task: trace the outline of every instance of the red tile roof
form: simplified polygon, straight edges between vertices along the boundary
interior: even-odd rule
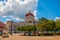
[[[2,22],[0,22],[0,28],[3,28],[7,25]]]
[[[29,15],[34,16],[31,12],[30,13],[29,11],[26,15],[27,16],[31,16]]]

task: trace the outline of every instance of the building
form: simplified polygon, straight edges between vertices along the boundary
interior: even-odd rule
[[[0,21],[0,34],[2,34],[4,29],[6,26],[3,22]]]
[[[12,29],[13,33],[18,27],[30,25],[34,25],[34,15],[30,12],[26,13],[26,14],[24,18],[25,22],[19,22],[7,21],[6,25],[9,31],[11,32]]]
[[[30,12],[28,12],[25,17],[25,22],[30,23],[34,22],[34,15]]]

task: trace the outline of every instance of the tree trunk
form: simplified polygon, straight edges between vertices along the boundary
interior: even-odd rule
[[[31,31],[28,31],[28,35],[31,36]]]

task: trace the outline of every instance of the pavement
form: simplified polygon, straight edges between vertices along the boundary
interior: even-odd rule
[[[10,34],[8,38],[2,38],[2,36],[0,36],[0,40],[60,40],[60,36],[21,36],[18,34],[14,34],[11,36]]]

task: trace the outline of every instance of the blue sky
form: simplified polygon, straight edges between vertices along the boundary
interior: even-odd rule
[[[38,3],[38,15],[37,13],[38,18],[43,17],[45,17],[49,19],[53,19],[53,21],[56,17],[60,17],[60,0],[39,0]]]
[[[55,20],[56,18],[60,18],[60,0],[38,0],[38,4],[36,3],[37,4],[37,8],[35,9],[35,7],[36,5],[34,4],[36,1],[34,1],[35,2],[31,1],[31,2],[33,2],[33,4],[34,6],[32,6],[32,8],[30,10],[33,9],[37,11],[37,13],[35,14],[37,18],[41,18],[41,17],[44,17],[48,19],[52,19]],[[15,14],[12,13],[10,14],[9,15],[8,14],[4,14],[4,15],[8,15],[8,17],[4,16],[2,17],[2,15],[0,16],[0,21],[2,21],[5,22],[6,20],[10,20],[10,19],[14,21],[19,22],[20,20],[19,19],[20,17],[24,17],[24,16],[20,16],[20,14],[17,15],[19,18],[14,18],[13,19],[11,18],[11,15],[15,16]],[[4,0],[0,0],[0,1],[3,1],[4,2]],[[21,14],[21,15],[23,15],[23,14]],[[24,1],[24,0],[21,1]],[[29,6],[30,4],[28,6]],[[10,13],[8,12],[8,13]],[[16,20],[16,19],[18,19]],[[7,1],[7,0],[6,0]],[[31,5],[32,5],[32,4]],[[17,10],[16,10],[17,11]],[[33,10],[32,10],[33,11]],[[19,11],[18,11],[19,12]],[[22,13],[22,12],[21,12]],[[24,15],[25,15],[25,14]],[[9,15],[10,15],[10,16]],[[22,19],[21,20],[22,20]]]

